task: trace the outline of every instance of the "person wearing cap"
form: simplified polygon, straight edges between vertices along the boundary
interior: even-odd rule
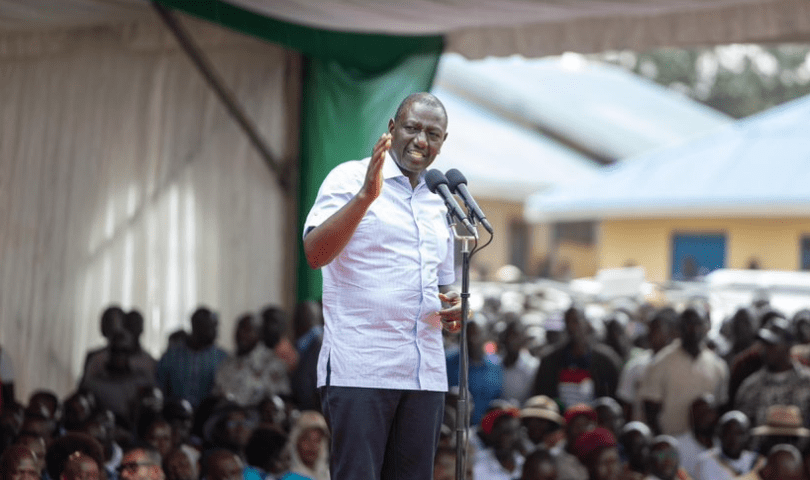
[[[745,449],[750,436],[749,429],[751,424],[745,414],[739,411],[729,411],[721,417],[718,424],[718,432],[721,446],[710,449],[699,456],[695,467],[694,476],[695,480],[730,480],[747,473],[753,468],[757,458],[757,453]]]
[[[582,434],[576,439],[573,449],[578,459],[585,467],[588,473],[587,480],[618,480],[621,472],[621,464],[616,437],[608,430],[600,427]]]
[[[612,397],[600,397],[595,400],[592,405],[597,415],[597,426],[605,428],[611,431],[617,437],[625,423],[622,406]]]
[[[519,435],[520,431],[519,410],[515,408],[493,409],[485,415],[481,423],[482,430],[489,440],[489,447],[480,452],[476,457],[473,467],[473,478],[477,479],[498,480],[511,480],[518,476],[523,466],[524,457],[519,451]]]
[[[706,337],[708,330],[708,317],[703,308],[696,306],[685,308],[679,316],[681,337],[659,352],[644,374],[638,393],[644,403],[646,422],[655,434],[661,433],[676,436],[689,431],[688,415],[691,403],[702,394],[709,393],[714,394],[718,404],[725,404],[727,397],[729,372],[725,361],[706,346]]]
[[[691,477],[695,477],[695,469],[699,455],[716,446],[718,442],[715,435],[718,421],[718,412],[714,396],[710,394],[703,394],[692,403],[690,410],[690,422],[691,428],[690,432],[677,436],[678,448],[681,465]]]
[[[798,449],[792,445],[786,444],[777,444],[768,453],[767,460],[763,466],[737,478],[737,480],[801,480],[806,477],[803,476],[803,471],[802,458]]]
[[[750,347],[735,355],[729,363],[730,368],[729,391],[729,400],[733,401],[739,388],[745,379],[760,369],[764,365],[763,356],[763,346],[762,342],[756,339],[758,332],[755,332],[755,341]],[[768,326],[775,319],[779,318],[786,319],[785,314],[778,310],[771,308],[761,311],[757,311],[755,319],[755,329],[760,329]]]
[[[577,439],[582,435],[596,429],[597,417],[595,410],[587,404],[577,404],[567,409],[564,414],[566,439],[560,443],[555,451],[558,462],[558,474],[559,480],[589,480],[588,470],[577,455],[576,444]]]
[[[525,403],[520,412],[521,422],[525,430],[530,446],[527,450],[538,448],[552,449],[562,438],[562,433],[561,429],[565,424],[564,418],[560,415],[558,404],[548,397],[540,395],[529,398]]]
[[[650,444],[652,440],[652,434],[648,426],[642,422],[638,421],[633,421],[626,424],[623,428],[619,437],[619,442],[622,448],[623,454],[626,460],[622,474],[622,480],[646,480],[649,467],[649,463],[648,459],[649,455]]]
[[[652,439],[650,446],[650,474],[646,480],[693,480],[680,465],[680,461],[678,451],[678,442],[674,437],[667,435],[660,435]]]
[[[767,408],[772,405],[797,405],[801,411],[806,412],[810,410],[810,370],[792,358],[791,349],[796,343],[797,338],[794,326],[786,319],[777,317],[759,331],[758,336],[763,345],[762,358],[764,366],[742,382],[734,400],[734,407],[747,415],[755,425],[761,425],[765,422]]]

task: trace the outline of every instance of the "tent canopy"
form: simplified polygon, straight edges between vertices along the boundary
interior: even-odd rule
[[[394,0],[211,0],[204,2],[173,0],[161,2],[187,10],[202,8],[224,17],[231,14],[233,9],[298,25],[333,31],[378,34],[429,36],[443,34],[446,38],[446,51],[458,52],[470,58],[518,54],[534,57],[571,51],[590,52],[627,48],[641,50],[662,46],[749,42],[810,41],[810,3],[805,0],[615,0],[420,0],[414,3]],[[150,5],[144,0],[0,0],[0,29],[37,29],[70,26],[83,26],[127,20],[146,13]]]
[[[526,218],[532,221],[713,216],[762,217],[810,216],[810,194],[806,186],[810,183],[810,136],[806,133],[810,121],[810,95],[734,123],[694,141],[650,153],[620,164],[595,181],[532,196],[526,203]]]

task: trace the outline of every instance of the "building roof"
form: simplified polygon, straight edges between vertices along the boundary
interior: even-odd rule
[[[607,161],[622,159],[659,147],[676,144],[730,122],[729,117],[689,98],[615,66],[587,60],[579,54],[566,54],[556,58],[526,59],[521,57],[491,58],[480,61],[469,61],[456,54],[443,55],[436,78],[437,85],[486,106],[504,116],[545,132],[596,159]]]
[[[524,201],[530,194],[559,185],[568,185],[577,180],[596,178],[600,169],[599,165],[583,155],[538,132],[512,123],[484,108],[461,98],[441,88],[432,91],[443,103],[448,113],[448,138],[435,165],[442,170],[456,168],[465,174],[472,194],[477,197]]]
[[[526,204],[525,214],[528,221],[557,221],[672,217],[765,217],[810,216],[810,101],[807,96],[733,123],[694,141],[648,153],[611,168],[595,180],[531,196]]]

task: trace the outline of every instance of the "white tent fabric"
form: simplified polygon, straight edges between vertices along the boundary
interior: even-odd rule
[[[62,395],[73,387],[85,349],[98,343],[97,316],[107,301],[141,309],[147,321],[146,346],[155,355],[163,348],[166,333],[181,325],[199,301],[212,305],[227,323],[240,311],[283,300],[286,266],[296,255],[267,247],[285,244],[287,219],[286,203],[274,179],[213,95],[153,16],[147,0],[0,0],[0,262],[0,343],[17,362],[19,393],[44,385]],[[471,58],[518,54],[533,57],[573,50],[582,52],[686,44],[810,39],[810,3],[805,0],[417,0],[227,0],[256,13],[305,25],[349,31],[401,34],[445,34],[448,49]],[[288,52],[207,25],[196,36],[280,158],[293,158],[298,136],[295,108],[300,98],[297,58]],[[221,337],[230,338],[230,324],[223,323]],[[265,232],[259,238],[247,232]]]
[[[0,35],[0,45],[16,46],[0,53],[0,263],[0,344],[16,362],[18,398],[35,388],[51,388],[63,395],[74,389],[86,350],[102,343],[98,329],[100,312],[109,302],[140,310],[146,319],[144,346],[155,356],[163,351],[169,333],[188,324],[189,314],[201,303],[221,312],[220,340],[230,346],[233,318],[242,311],[255,311],[267,303],[289,303],[292,249],[288,202],[271,173],[181,50],[173,45],[169,34],[155,17],[152,22],[128,24],[119,27],[82,29],[57,35],[9,32]],[[280,159],[296,158],[297,110],[300,94],[298,57],[282,49],[211,26],[198,26],[192,31]]]
[[[810,95],[734,123],[700,139],[677,146],[649,153],[622,163],[606,174],[591,182],[535,195],[527,200],[525,214],[529,221],[572,220],[592,220],[624,218],[703,217],[775,217],[810,216],[810,167],[810,136],[807,129],[810,124]]]
[[[805,0],[464,0],[421,0],[404,2],[400,0],[209,0],[213,10],[219,2],[228,3],[258,14],[302,25],[342,31],[412,35],[446,34],[448,51],[457,52],[469,58],[518,54],[535,57],[571,51],[594,52],[612,49],[648,49],[655,46],[780,41],[810,41],[810,3]],[[145,0],[0,0],[0,29],[10,29],[86,25],[119,21],[143,14],[149,7]]]

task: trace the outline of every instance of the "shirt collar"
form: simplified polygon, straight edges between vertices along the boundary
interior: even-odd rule
[[[400,177],[405,181],[409,182],[409,180],[402,172],[388,150],[386,153],[387,158],[384,163],[383,168],[383,176],[384,180]],[[419,182],[417,185],[424,182],[424,178],[426,174],[426,171],[423,171],[420,175]]]
[[[383,166],[383,178],[388,179],[395,178],[399,176],[404,177],[404,175],[391,155],[390,152],[386,152],[386,159]]]

